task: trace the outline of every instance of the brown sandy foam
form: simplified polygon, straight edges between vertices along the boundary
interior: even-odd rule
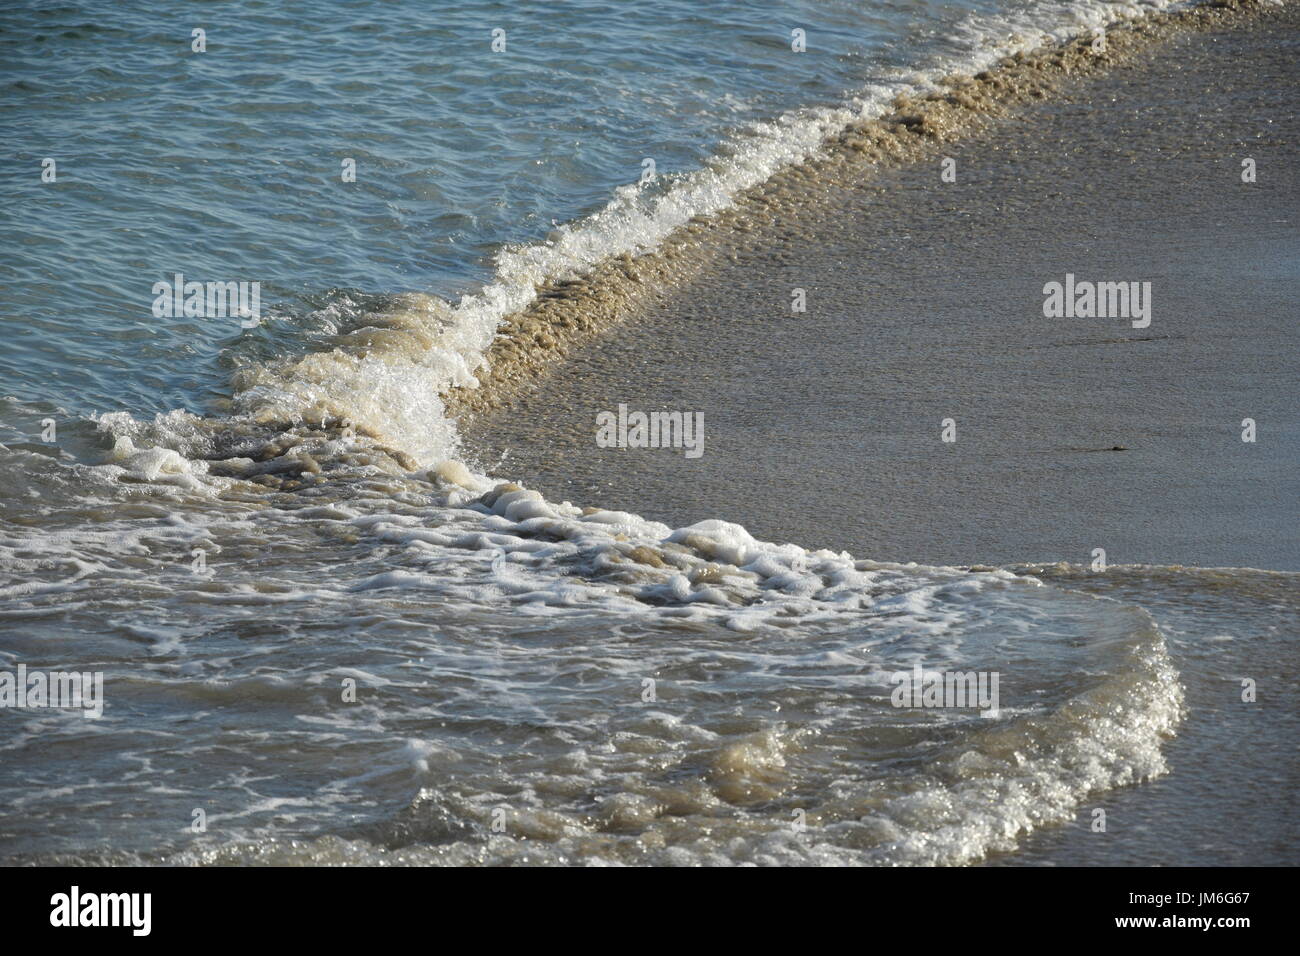
[[[510,404],[512,399],[535,384],[576,347],[627,316],[652,297],[663,296],[717,257],[736,254],[761,242],[798,240],[798,219],[816,215],[834,183],[857,182],[879,170],[937,156],[944,144],[966,137],[1020,104],[1047,98],[1062,85],[1131,61],[1180,33],[1220,28],[1234,19],[1277,13],[1279,6],[1258,0],[1220,0],[1181,11],[1156,13],[1111,25],[1101,51],[1094,50],[1092,35],[1003,58],[995,67],[972,76],[952,75],[941,82],[940,89],[920,97],[898,96],[888,115],[851,125],[823,146],[823,153],[808,162],[782,169],[763,183],[740,194],[733,205],[710,217],[696,217],[651,253],[613,257],[581,277],[553,281],[539,287],[535,304],[506,320],[488,353],[478,389],[455,389],[446,397],[450,413],[477,412]]]

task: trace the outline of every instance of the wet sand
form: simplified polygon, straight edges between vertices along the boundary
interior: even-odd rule
[[[634,511],[676,526],[711,517],[737,521],[761,538],[850,551],[860,557],[939,564],[1087,562],[1102,547],[1109,562],[1300,569],[1300,545],[1294,532],[1300,428],[1294,419],[1296,293],[1300,286],[1300,178],[1295,167],[1300,19],[1293,5],[1204,29],[1178,33],[1096,75],[1073,78],[1042,100],[1020,105],[917,162],[828,178],[802,212],[786,207],[675,287],[644,298],[630,317],[575,351],[535,388],[464,423],[471,457],[555,498]],[[623,403],[631,409],[701,412],[705,422],[704,455],[687,459],[680,450],[599,448],[595,415]],[[1151,283],[1152,322],[1140,330],[1123,318],[1044,318],[1043,285],[1076,279]],[[941,157],[955,159],[957,182],[942,182]],[[794,289],[806,290],[807,312],[791,313]],[[1242,160],[1254,159],[1257,182],[1242,182]],[[1257,442],[1241,441],[1245,418],[1256,421]],[[942,420],[955,421],[956,442],[942,441]]]

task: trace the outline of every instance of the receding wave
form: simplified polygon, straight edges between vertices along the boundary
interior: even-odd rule
[[[244,363],[236,374],[232,413],[250,422],[353,426],[426,466],[458,455],[454,412],[487,403],[541,373],[559,353],[617,318],[645,295],[679,281],[734,242],[817,201],[829,179],[878,164],[916,159],[1014,103],[1041,97],[1066,78],[1109,65],[1136,54],[1169,31],[1228,15],[1217,7],[1162,13],[1167,4],[1084,3],[1049,4],[1013,19],[971,18],[966,56],[924,64],[895,81],[870,85],[839,107],[794,111],[745,131],[719,148],[712,162],[700,169],[649,184],[623,186],[605,207],[587,218],[558,227],[545,241],[501,249],[496,258],[494,280],[453,304],[429,294],[412,293],[354,311],[342,329],[305,355]],[[1098,52],[1091,31],[1108,27],[1107,44]]]
[[[536,492],[448,468],[431,480],[372,477],[349,490],[268,509],[235,501],[174,520],[162,503],[121,504],[90,530],[69,515],[74,534],[47,527],[38,538],[0,540],[6,556],[45,576],[39,586],[9,593],[8,619],[101,619],[108,594],[120,606],[160,608],[161,614],[108,615],[82,653],[108,656],[116,710],[90,728],[55,714],[34,720],[0,749],[16,755],[42,734],[58,733],[69,747],[88,734],[95,748],[147,766],[157,816],[182,821],[194,806],[210,806],[213,837],[136,851],[125,838],[104,862],[472,862],[953,864],[1012,848],[1024,833],[1068,818],[1089,794],[1163,774],[1161,746],[1180,720],[1183,693],[1159,631],[1142,610],[1010,573],[886,564],[755,540],[738,525],[711,520],[678,530],[625,513],[548,502]],[[913,668],[1001,673],[1001,704],[995,721],[968,710],[899,708],[891,698],[892,676]],[[86,795],[58,789],[56,767],[6,797],[39,833]],[[277,771],[254,778],[218,756],[229,746]],[[167,555],[209,554],[209,572],[167,571]],[[187,714],[224,713],[219,736],[194,735]],[[204,608],[200,633],[173,625],[178,608]],[[346,679],[359,687],[358,703],[341,710],[331,700]],[[153,713],[155,729],[143,739],[132,729],[134,713]],[[94,795],[111,803],[130,781],[104,781]],[[362,826],[339,829],[338,817],[377,817]],[[195,763],[214,767],[219,779],[195,778]],[[283,721],[283,733],[264,733],[267,714]],[[311,838],[279,837],[285,826]]]

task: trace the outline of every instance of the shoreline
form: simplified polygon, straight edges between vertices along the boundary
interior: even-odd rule
[[[1285,211],[1300,206],[1300,189],[1289,154],[1295,118],[1274,108],[1296,81],[1287,59],[1298,14],[1292,4],[1240,19],[1198,13],[1194,30],[1131,32],[1148,57],[1128,57],[1096,75],[1057,76],[1057,93],[986,121],[959,141],[917,141],[918,151],[954,157],[959,182],[941,182],[939,161],[900,163],[887,169],[841,161],[838,175],[781,193],[784,203],[810,197],[793,218],[772,217],[712,262],[700,255],[695,277],[572,348],[561,374],[515,379],[509,402],[467,417],[462,431],[479,464],[504,460],[505,473],[552,498],[633,511],[677,527],[710,517],[739,522],[760,538],[847,550],[860,557],[947,565],[1089,562],[1094,548],[1105,548],[1109,563],[1300,569],[1300,548],[1276,534],[1276,516],[1286,513],[1300,441],[1288,397],[1291,295],[1296,283],[1296,225]],[[704,413],[706,437],[702,459],[663,449],[600,449],[594,440],[596,415],[619,406]],[[1044,318],[1043,284],[1068,276],[1153,283],[1154,317],[1144,329],[1122,320]],[[1240,161],[1249,154],[1264,174],[1252,185],[1240,182]],[[808,313],[791,315],[792,289],[806,290]],[[1255,443],[1240,440],[1247,417],[1260,429]],[[943,443],[940,423],[952,419],[958,440]]]
[[[1066,85],[1105,73],[1185,34],[1223,29],[1228,25],[1276,15],[1281,8],[1262,0],[1216,0],[1194,7],[1118,21],[1106,29],[1104,46],[1096,50],[1093,38],[1083,37],[1003,58],[996,67],[972,75],[952,75],[941,81],[937,90],[920,97],[898,96],[888,114],[847,127],[808,161],[783,168],[767,180],[739,194],[734,204],[714,215],[696,218],[673,234],[659,247],[642,255],[611,257],[586,274],[555,279],[539,287],[533,305],[507,318],[484,357],[477,388],[453,388],[444,395],[449,416],[466,417],[505,407],[535,387],[572,353],[633,314],[655,306],[708,269],[772,239],[774,227],[804,218],[825,202],[827,191],[846,183],[855,184],[942,154],[944,147],[979,134],[1019,106],[1046,100]]]

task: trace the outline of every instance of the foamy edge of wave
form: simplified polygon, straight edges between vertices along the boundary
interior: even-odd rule
[[[541,322],[507,329],[509,318],[527,314],[549,290],[568,282],[588,290],[584,277],[664,250],[670,239],[733,207],[739,197],[783,172],[815,160],[852,127],[883,117],[898,99],[932,93],[946,74],[975,74],[1013,55],[1064,43],[1083,34],[1188,4],[1155,0],[1119,4],[1088,0],[1082,3],[1062,3],[1012,17],[982,18],[973,15],[968,22],[970,52],[965,57],[940,59],[899,76],[892,83],[867,85],[838,107],[803,108],[786,112],[718,145],[710,163],[676,178],[661,192],[626,184],[596,213],[557,228],[544,242],[504,247],[496,256],[495,277],[479,292],[463,296],[454,307],[431,295],[411,294],[374,320],[373,327],[330,351],[252,369],[236,377],[235,411],[259,420],[305,421],[346,420],[384,439],[425,466],[455,456],[459,441],[447,404],[472,405],[485,374],[505,369],[497,378],[509,377],[511,365],[537,363],[539,356],[566,337],[566,325],[584,326],[584,321]]]

